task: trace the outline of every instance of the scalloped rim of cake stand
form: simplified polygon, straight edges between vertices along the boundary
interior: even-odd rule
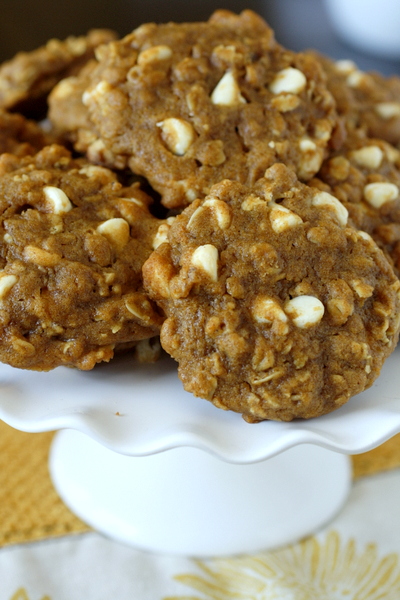
[[[351,483],[349,459],[343,455],[367,451],[400,432],[400,371],[397,367],[399,354],[397,350],[385,364],[380,376],[373,386],[333,413],[309,421],[247,423],[237,414],[217,409],[210,403],[186,393],[178,380],[175,363],[166,357],[154,365],[139,365],[126,354],[87,373],[62,367],[49,373],[33,373],[0,366],[0,418],[15,428],[32,432],[58,430],[50,454],[50,469],[55,487],[64,501],[78,516],[98,530],[119,541],[148,550],[177,555],[216,556],[255,552],[288,544],[316,531],[338,512],[347,498]]]
[[[236,413],[218,410],[211,404],[184,391],[176,373],[176,364],[166,356],[156,364],[140,365],[128,355],[119,357],[110,363],[86,372],[61,367],[49,373],[22,371],[0,364],[0,418],[13,427],[22,431],[37,432],[64,429],[74,429],[80,431],[114,452],[130,456],[145,456],[178,447],[194,447],[211,453],[225,461],[241,464],[262,461],[299,444],[314,444],[340,453],[355,454],[369,450],[379,445],[400,431],[400,371],[397,367],[400,357],[399,348],[387,360],[379,377],[370,389],[351,399],[347,404],[331,414],[304,421],[298,420],[287,423],[268,421],[249,425]]]

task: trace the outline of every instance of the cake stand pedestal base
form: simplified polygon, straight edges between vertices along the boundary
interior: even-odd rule
[[[145,457],[124,456],[104,447],[85,434],[72,430],[62,430],[55,436],[50,455],[50,469],[53,481],[60,496],[75,514],[95,529],[114,539],[138,548],[160,553],[201,557],[254,553],[287,545],[315,532],[335,516],[345,502],[351,486],[351,471],[349,457],[314,445],[299,445],[262,462],[247,464],[234,464],[225,462],[202,450],[190,447],[181,447]]]

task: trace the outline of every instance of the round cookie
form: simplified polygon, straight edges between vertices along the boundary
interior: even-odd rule
[[[118,181],[115,174],[107,169],[89,164],[85,159],[73,159],[67,149],[54,145],[45,148],[33,157],[18,158],[4,153],[0,159],[0,360],[14,367],[47,371],[62,364],[90,370],[97,362],[110,360],[116,347],[158,335],[162,319],[143,290],[141,268],[152,250],[153,240],[160,223],[148,210],[149,198],[137,186],[123,187]]]
[[[31,114],[36,112],[38,103],[41,107],[43,100],[58,81],[67,76],[78,72],[87,61],[93,58],[95,48],[116,38],[116,33],[106,29],[95,29],[88,32],[87,36],[71,36],[63,40],[53,39],[48,41],[46,45],[30,52],[20,52],[13,58],[0,65],[0,108],[17,110],[21,112]]]
[[[335,100],[338,113],[344,120],[348,131],[353,133],[357,131],[359,135],[382,139],[396,146],[400,143],[400,77],[395,75],[387,77],[375,72],[362,72],[355,63],[349,60],[342,60],[334,61],[327,57],[311,52],[313,56],[319,59],[327,76],[327,85]]]
[[[227,178],[251,184],[263,175],[265,169],[276,162],[283,162],[292,167],[304,181],[311,178],[318,170],[336,122],[333,98],[326,88],[325,77],[317,60],[306,54],[297,54],[285,49],[275,41],[273,32],[259,16],[247,10],[238,15],[222,10],[214,13],[208,22],[189,23],[145,24],[123,39],[101,47],[96,53],[99,65],[90,75],[91,82],[82,96],[93,128],[90,133],[85,126],[76,133],[80,150],[85,148],[90,161],[105,163],[118,169],[127,166],[135,173],[146,177],[154,189],[161,194],[163,204],[169,208],[183,207],[208,193],[212,184]],[[56,129],[66,128],[61,110],[56,114],[54,94],[52,115]]]
[[[358,229],[365,231],[370,234],[391,260],[397,274],[400,275],[400,152],[383,140],[371,139],[359,139],[350,137],[341,151],[332,154],[323,164],[321,169],[316,178],[308,182],[313,186],[332,194],[341,201],[348,211],[353,225]]]
[[[227,180],[214,185],[207,199],[195,201],[169,224],[164,240],[145,263],[143,269],[145,287],[167,316],[161,330],[161,345],[179,364],[179,375],[186,390],[211,401],[218,407],[240,412],[250,422],[266,419],[285,420],[315,417],[332,411],[372,384],[398,339],[400,284],[384,255],[369,235],[347,225],[347,211],[335,197],[298,182],[292,170],[277,163],[252,188]]]
[[[29,120],[17,113],[9,113],[0,109],[0,154],[7,152],[18,156],[22,156],[35,153],[49,143],[49,137],[39,126],[35,121]]]

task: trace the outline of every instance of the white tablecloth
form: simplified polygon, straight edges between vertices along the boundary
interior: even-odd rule
[[[141,600],[279,600],[400,600],[400,471],[391,471],[355,481],[349,500],[339,516],[317,535],[288,548],[253,556],[202,561],[151,554],[119,544],[96,533],[88,533],[59,539],[2,548],[0,552],[0,600]]]

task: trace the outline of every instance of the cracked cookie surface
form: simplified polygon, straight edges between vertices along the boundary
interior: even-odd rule
[[[292,171],[282,164],[275,164],[253,188],[227,180],[215,185],[205,200],[197,200],[180,215],[162,225],[157,247],[143,267],[145,287],[167,316],[161,330],[161,342],[164,348],[179,364],[179,374],[186,390],[211,401],[218,407],[238,411],[247,420],[310,418],[330,412],[372,384],[397,341],[399,325],[399,282],[384,255],[369,235],[349,226],[347,209],[332,195],[299,182]]]
[[[148,210],[149,197],[136,186],[124,187],[118,182],[116,175],[107,169],[89,164],[85,159],[73,159],[65,148],[54,145],[45,148],[33,157],[18,158],[4,153],[0,159],[0,360],[15,367],[47,371],[62,364],[90,370],[97,362],[111,360],[115,348],[158,335],[162,319],[143,290],[141,268],[152,250],[153,240],[160,223]]]
[[[81,83],[88,86],[82,97],[87,114],[80,109],[74,132],[79,150],[85,150],[90,160],[119,168],[129,167],[134,173],[144,176],[161,196],[163,204],[169,208],[184,207],[196,198],[206,196],[212,184],[228,178],[252,185],[274,162],[285,162],[304,180],[311,178],[318,170],[336,122],[334,102],[326,87],[324,74],[318,62],[312,56],[288,51],[275,41],[273,32],[263,20],[250,10],[237,15],[222,10],[214,13],[208,22],[158,25],[152,23],[141,26],[123,39],[101,47],[96,54],[99,65]],[[51,115],[56,129],[65,129],[64,114],[56,109],[57,97],[70,93],[79,102],[83,91],[76,79],[68,91],[68,84],[53,94]]]

